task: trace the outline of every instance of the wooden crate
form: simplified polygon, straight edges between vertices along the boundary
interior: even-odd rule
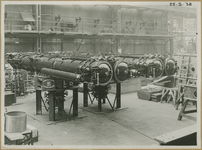
[[[151,96],[151,101],[158,102],[161,100],[162,92],[157,92],[159,93],[153,93]]]
[[[156,86],[147,86],[145,87],[144,87],[141,89],[137,91],[137,95],[139,99],[148,100],[150,101],[152,97],[152,94],[157,93],[163,92],[162,91],[162,87]]]
[[[4,105],[7,106],[9,106],[13,104],[14,103],[16,103],[16,98],[15,93],[9,92],[11,91],[7,91],[5,92],[5,96],[4,103],[5,101]]]
[[[31,130],[32,134],[32,141],[34,142],[38,142],[38,135],[39,137],[38,133],[38,129],[33,126],[32,126],[28,124],[27,127],[27,129]]]

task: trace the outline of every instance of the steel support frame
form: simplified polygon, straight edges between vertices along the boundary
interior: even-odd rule
[[[37,30],[40,34],[41,30],[41,5],[36,5],[36,15],[37,19],[36,17],[36,24]],[[36,41],[37,48],[36,48],[38,53],[41,53],[41,37],[39,36],[37,36]]]
[[[49,91],[49,121],[55,121],[55,91]]]
[[[102,100],[98,95],[98,111],[101,112],[102,110]]]
[[[121,7],[117,6],[116,6],[115,10],[116,8],[116,13],[117,27],[117,33],[121,33]],[[117,43],[116,41],[117,45],[117,50],[121,49],[121,39],[119,38],[117,38]],[[118,52],[119,54],[119,51]],[[121,52],[122,54],[122,51]]]
[[[121,108],[121,83],[116,83],[116,102],[117,100],[116,104],[116,108]]]
[[[72,101],[73,107],[73,115],[74,117],[78,116],[78,83],[74,83],[75,88],[73,88],[73,103]]]
[[[42,115],[42,107],[41,94],[41,90],[40,89],[36,89],[36,115]]]
[[[89,95],[88,88],[88,83],[83,83],[83,105],[84,107],[88,107],[88,93]]]
[[[41,34],[39,34],[43,32],[41,28],[41,5],[36,5],[36,26],[37,30],[36,32],[28,33],[30,34],[25,33],[26,34],[21,37],[26,37],[28,35],[33,37],[36,38],[37,52],[41,53],[42,48],[41,41],[42,36],[44,36],[46,37],[46,34]],[[117,20],[117,26],[116,24],[117,29],[117,33],[121,33],[121,8],[125,8],[122,6],[110,6],[111,8],[111,22],[113,23],[114,20]],[[100,36],[102,37],[95,36],[97,37],[93,37],[90,32],[90,36],[87,38],[91,37],[94,41],[94,51],[96,47],[95,44],[96,39],[94,38],[107,38],[113,40],[111,39],[116,39],[116,43],[117,49],[120,48],[121,50],[121,39],[126,37],[124,36],[115,36],[114,38],[114,32],[109,38],[108,34],[106,37]],[[84,38],[85,40],[86,36],[87,35],[79,36],[76,35],[72,37],[75,38]],[[171,55],[173,52],[173,44],[172,39],[170,43],[171,51]],[[64,35],[61,37],[61,36],[56,34],[54,37],[58,38],[63,38],[67,36],[68,36],[68,35]],[[17,34],[7,34],[6,34],[5,32],[5,36],[9,35],[12,36]],[[158,37],[158,39],[164,38],[167,39],[169,38],[162,37]],[[17,36],[20,37],[20,35],[21,34],[21,35],[24,33],[19,33]],[[133,36],[131,36],[126,39],[128,39],[133,38],[134,40]],[[139,36],[136,38],[143,38],[144,40],[144,35],[143,37]],[[111,51],[113,50],[113,46],[111,43]],[[63,45],[61,43],[61,49],[63,49]],[[137,9],[137,7],[134,8]],[[70,36],[72,36],[73,35],[69,35]],[[155,37],[154,35],[153,39]]]
[[[63,96],[61,97],[64,98],[64,90],[56,91],[54,89],[53,91],[49,91],[49,121],[56,121],[55,113],[56,103],[56,98],[58,95],[58,93],[57,92],[61,93],[62,91],[63,93],[59,95]],[[58,113],[64,111],[64,100],[59,102],[60,104],[58,107]]]
[[[60,89],[50,90],[48,90],[49,94],[49,109],[47,109],[44,101],[41,95],[41,89],[37,89],[36,92],[36,114],[38,115],[42,115],[42,101],[44,105],[46,110],[49,111],[49,121],[56,121],[55,111],[56,105],[56,97],[58,96],[62,96],[63,100],[59,99],[59,103],[57,100],[58,108],[58,113],[63,112],[64,110],[64,89],[62,88],[63,86],[63,82],[59,81],[55,83],[55,86]],[[73,105],[73,116],[78,116],[78,85],[77,83],[75,84],[74,82],[73,94],[73,98],[72,103],[70,109],[71,112],[71,108]]]
[[[116,83],[116,93],[115,98],[113,104],[113,106],[111,103],[108,97],[106,95],[106,98],[101,98],[99,95],[97,99],[95,96],[92,100],[89,94],[88,87],[88,83],[84,83],[83,88],[83,107],[88,107],[88,96],[89,96],[91,103],[92,104],[95,98],[96,99],[98,100],[98,111],[102,111],[102,103],[104,104],[106,103],[106,99],[110,105],[110,106],[112,109],[113,111],[115,107],[115,103],[116,104],[116,108],[121,108],[121,83]]]

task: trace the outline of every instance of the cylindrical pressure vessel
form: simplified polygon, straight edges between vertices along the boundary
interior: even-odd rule
[[[79,82],[83,81],[83,79],[80,74],[71,73],[63,71],[55,70],[46,68],[42,68],[41,70],[41,74],[42,73],[55,77],[64,79],[69,80],[70,80],[74,81]]]

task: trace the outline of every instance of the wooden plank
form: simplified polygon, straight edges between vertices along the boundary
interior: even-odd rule
[[[158,93],[152,93],[151,97],[151,101],[158,102],[161,100],[162,92]]]
[[[165,144],[172,141],[182,138],[188,135],[190,135],[194,133],[196,133],[196,129],[197,129],[196,125],[197,124],[193,125],[177,130],[169,133],[164,134],[160,136],[155,137],[154,139],[160,143]]]
[[[31,131],[28,127],[28,126],[27,124],[27,129],[24,131],[20,133],[22,134],[25,135],[23,134],[27,134],[31,133]]]
[[[187,110],[189,111],[185,111],[182,113],[186,114],[193,113],[197,112],[197,110]]]
[[[153,93],[152,96],[157,96],[162,95],[162,92],[158,93]]]
[[[183,98],[186,100],[197,101],[197,99],[190,98],[186,97]]]
[[[5,136],[10,140],[12,141],[17,140],[23,139],[25,137],[20,133],[9,133],[5,132]]]
[[[180,116],[184,117],[191,120],[197,121],[196,117],[194,117],[189,115],[183,114],[185,113],[180,113]]]

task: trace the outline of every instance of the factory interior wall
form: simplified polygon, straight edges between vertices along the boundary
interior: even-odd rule
[[[16,29],[21,30],[22,30],[22,26],[25,25],[26,25],[30,22],[23,21],[23,19],[20,13],[18,12],[30,13],[34,13],[33,5],[5,5],[5,12],[17,12],[15,13],[7,13],[8,15],[7,14],[7,19],[13,18],[15,21],[16,22],[12,22],[16,24],[16,25],[20,25],[14,29],[18,30]],[[17,19],[19,21],[16,21]]]
[[[79,18],[80,17],[86,19],[82,19],[83,24],[80,23],[78,27],[82,25],[84,26],[86,31],[95,32],[93,25],[94,20],[90,18],[100,19],[98,30],[98,32],[102,32],[100,31],[107,27],[101,24],[109,24],[111,16],[111,11],[109,7],[103,6],[93,6],[81,5],[83,6],[75,5],[71,6],[55,5],[42,5],[41,9],[42,15],[42,20],[53,20],[59,15],[61,16],[61,20],[65,22],[71,22],[75,23],[75,17]],[[84,39],[81,45],[81,39],[73,39],[63,38],[65,39],[42,38],[42,52],[57,51],[71,51],[92,52],[98,53],[103,52],[110,52],[117,53],[118,48],[116,40],[112,41],[109,39]],[[157,31],[155,28],[151,30],[147,28],[147,25],[139,30],[140,28],[139,24],[133,22],[145,22],[149,23],[153,21],[158,21],[158,27],[166,27],[166,15],[165,13],[146,11],[140,14],[136,9],[121,9],[122,30],[126,28],[126,22],[132,21],[131,27],[135,33],[144,34],[149,34],[154,35],[157,33],[165,33],[166,31],[162,29]],[[125,40],[121,39],[121,48],[123,53],[135,53],[139,54],[150,53],[163,53],[168,47],[164,46],[163,41],[159,42],[146,40]],[[11,43],[13,44],[6,43],[5,52],[25,52],[36,51],[36,39],[32,39],[32,42],[26,42],[26,38],[19,38],[20,41],[18,45]],[[36,11],[34,5],[6,5],[5,9],[6,11],[34,13]],[[50,28],[56,26],[54,22],[48,23],[42,21],[42,30],[49,30]],[[20,21],[20,24],[26,25],[27,22]],[[19,14],[16,18],[23,19]],[[116,16],[116,13],[112,14]],[[12,17],[11,15],[7,17]]]

